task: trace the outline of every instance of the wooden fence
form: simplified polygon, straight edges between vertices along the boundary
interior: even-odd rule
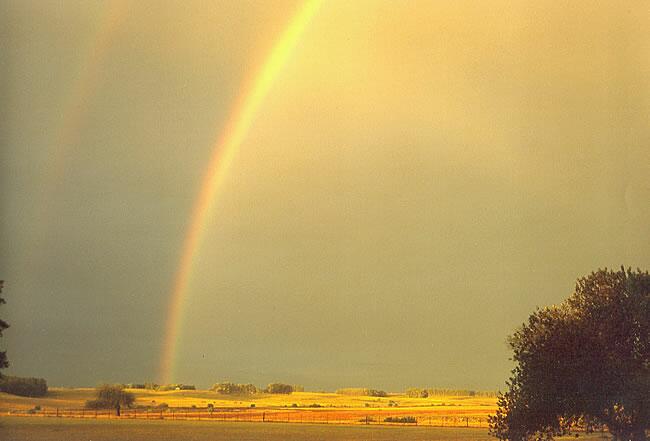
[[[357,425],[429,426],[434,427],[459,427],[488,428],[488,417],[480,416],[445,415],[408,410],[346,409],[265,409],[245,408],[225,410],[221,409],[171,408],[163,409],[147,408],[122,408],[119,417],[114,410],[41,408],[26,410],[10,410],[2,413],[10,416],[95,419],[182,420],[226,422],[304,423],[314,424]]]

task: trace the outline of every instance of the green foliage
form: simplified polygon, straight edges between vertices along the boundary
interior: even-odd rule
[[[400,417],[390,417],[384,418],[384,422],[395,423],[417,423],[417,421],[416,417],[412,416],[402,416]]]
[[[3,376],[0,380],[0,391],[15,395],[29,397],[37,397],[46,396],[48,389],[46,380],[41,378],[26,378],[11,376]]]
[[[336,390],[336,393],[340,395],[357,396],[385,397],[389,395],[385,391],[381,390],[372,389],[366,388],[344,388]]]
[[[646,272],[621,269],[617,271],[600,270],[578,280],[574,294],[560,305],[537,310],[509,339],[516,365],[507,384],[508,390],[499,396],[497,414],[490,418],[491,434],[503,440],[551,439],[555,436],[566,434],[577,424],[590,428],[606,426],[616,439],[646,440],[645,432],[650,424],[650,275]]]
[[[111,408],[116,409],[116,413],[119,417],[121,407],[131,407],[135,401],[135,397],[132,393],[125,391],[123,385],[114,384],[116,385],[101,385],[96,390],[96,399],[87,401],[85,407],[94,409],[107,408]]]
[[[196,387],[193,385],[189,385],[177,383],[176,384],[172,384],[160,385],[156,390],[162,391],[181,390],[196,390]]]
[[[406,390],[406,395],[410,398],[427,398],[429,395],[428,391],[425,389],[414,388],[410,388]]]
[[[247,395],[256,394],[258,391],[256,387],[252,384],[237,384],[229,382],[223,382],[221,383],[215,383],[211,388],[211,390],[220,394],[229,395]]]
[[[9,366],[9,363],[7,358],[6,351],[0,351],[0,370],[5,368]],[[0,319],[0,337],[2,337],[3,331],[9,327],[8,323]],[[4,280],[0,280],[0,295],[1,295],[4,284]],[[1,297],[0,298],[0,304],[4,304],[5,300]],[[4,377],[0,372],[0,378]]]
[[[291,385],[280,383],[270,383],[265,390],[265,392],[272,394],[291,394],[293,391],[293,386]]]
[[[107,403],[96,399],[94,400],[87,400],[85,403],[85,408],[90,409],[104,409],[111,408],[111,406]]]
[[[430,397],[435,396],[461,396],[484,397],[488,397],[490,398],[498,396],[496,391],[481,391],[462,389],[456,389],[434,388],[428,388],[424,389]]]

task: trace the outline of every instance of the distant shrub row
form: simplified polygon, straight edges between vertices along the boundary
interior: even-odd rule
[[[0,391],[15,395],[29,397],[38,397],[46,395],[48,389],[46,380],[41,378],[28,378],[9,376],[3,376],[0,380]]]
[[[480,391],[460,389],[454,389],[416,388],[408,388],[405,393],[409,398],[426,398],[432,396],[465,396],[488,397],[496,397],[497,393],[493,391]]]
[[[272,394],[290,394],[294,392],[294,388],[292,385],[280,383],[272,383],[267,385],[267,387],[264,391],[264,392]]]
[[[344,388],[336,390],[336,393],[340,395],[357,396],[385,397],[389,395],[385,391],[366,388]]]
[[[417,421],[416,417],[412,416],[404,416],[402,417],[390,417],[384,418],[384,422],[395,423],[417,423]]]
[[[160,391],[181,390],[196,390],[196,387],[193,385],[179,384],[171,384],[161,385],[151,382],[146,383],[135,383],[121,384],[122,388],[133,389],[143,389]]]
[[[224,382],[220,383],[216,383],[209,389],[220,394],[229,395],[247,395],[256,394],[258,391],[257,387],[252,384],[237,384],[229,382]]]

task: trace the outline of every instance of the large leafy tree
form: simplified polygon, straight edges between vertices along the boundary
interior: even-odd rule
[[[622,268],[618,271],[600,270],[578,280],[573,294],[560,305],[537,310],[509,339],[516,365],[508,382],[508,390],[499,396],[497,414],[490,418],[491,433],[502,440],[543,440],[567,433],[578,424],[587,428],[606,427],[617,440],[646,441],[646,431],[650,426],[650,274]]]
[[[0,369],[4,369],[9,365],[6,353],[6,351],[0,351]],[[0,319],[0,337],[2,336],[2,332],[10,326],[4,321]],[[0,280],[0,295],[1,295],[4,283],[4,281]],[[5,300],[0,296],[0,304],[4,304]],[[2,374],[0,374],[0,378],[2,378]]]
[[[122,385],[109,385],[108,384],[99,386],[96,390],[96,399],[86,402],[86,406],[92,408],[114,408],[117,416],[120,416],[121,408],[124,407],[130,407],[135,401],[135,396],[131,393],[125,390]]]

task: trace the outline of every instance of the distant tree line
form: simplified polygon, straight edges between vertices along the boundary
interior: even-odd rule
[[[269,383],[265,389],[259,388],[252,384],[239,384],[226,381],[213,384],[210,390],[223,395],[250,395],[259,393],[278,394],[290,394],[294,392],[304,392],[304,387],[300,385],[291,385],[283,383]]]
[[[290,394],[294,392],[294,388],[292,385],[281,383],[270,383],[264,391],[265,392],[271,394]]]
[[[46,395],[48,389],[46,380],[41,378],[27,378],[11,376],[3,376],[0,380],[0,391],[15,395],[29,397],[40,397]]]
[[[194,385],[182,384],[178,383],[176,384],[172,384],[160,385],[156,383],[148,382],[146,383],[134,383],[120,384],[121,388],[134,389],[142,389],[158,391],[183,390],[196,390],[196,387]]]
[[[410,388],[405,391],[406,395],[411,398],[425,398],[433,396],[454,396],[487,397],[493,398],[497,396],[497,392],[493,391],[481,391],[462,389],[450,389],[428,388]]]
[[[237,384],[230,382],[223,382],[219,383],[216,383],[209,389],[217,393],[227,395],[250,395],[258,393],[258,389],[255,385],[251,384]]]
[[[385,397],[389,396],[385,391],[367,388],[342,388],[336,390],[336,393],[340,395],[357,396]]]

